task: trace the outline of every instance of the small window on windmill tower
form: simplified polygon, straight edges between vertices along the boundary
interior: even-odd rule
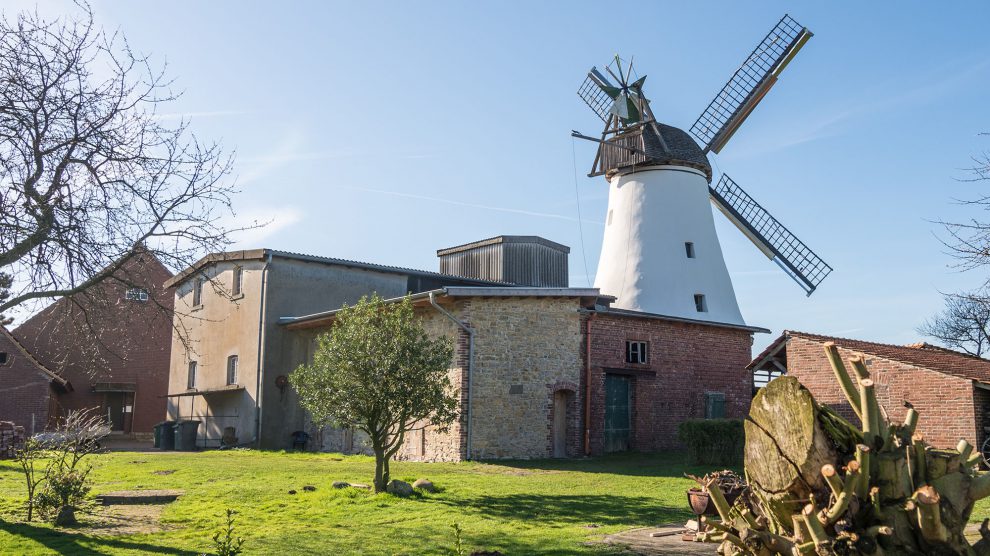
[[[718,392],[707,392],[705,395],[705,419],[721,419],[725,417],[725,397],[724,393]]]
[[[685,246],[686,254],[687,258],[691,258],[691,259],[695,258],[695,251],[693,242],[685,242]]]
[[[648,361],[648,344],[644,341],[626,341],[626,362],[633,364],[646,364]]]
[[[697,313],[698,312],[707,312],[707,306],[706,299],[704,294],[694,294],[694,300]]]
[[[9,357],[7,352],[0,352],[0,365],[5,365],[9,362]]]

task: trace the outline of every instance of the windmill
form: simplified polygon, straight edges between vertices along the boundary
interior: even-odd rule
[[[778,76],[813,34],[786,14],[744,61],[687,132],[657,121],[642,90],[647,76],[637,77],[631,60],[626,64],[618,56],[602,70],[593,67],[577,93],[606,125],[597,139],[574,131],[571,135],[600,144],[589,177],[604,175],[609,183],[609,200],[604,237],[595,286],[606,294],[617,296],[616,308],[735,324],[743,323],[715,230],[713,216],[708,203],[714,204],[761,252],[780,266],[809,296],[833,269],[742,189],[730,176],[722,174],[714,186],[708,152],[719,153],[775,82]]]

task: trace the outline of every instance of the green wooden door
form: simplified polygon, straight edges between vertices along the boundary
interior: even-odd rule
[[[606,374],[605,383],[605,452],[629,451],[631,427],[630,379],[625,376]]]

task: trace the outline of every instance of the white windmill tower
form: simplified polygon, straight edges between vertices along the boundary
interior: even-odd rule
[[[606,124],[599,139],[575,132],[571,135],[600,143],[590,176],[604,175],[609,183],[609,198],[604,237],[595,285],[602,293],[618,297],[612,307],[686,318],[744,325],[716,233],[709,200],[770,259],[774,261],[810,295],[832,269],[725,174],[711,187],[713,173],[706,154],[710,151],[718,153],[775,82],[778,75],[812,34],[786,14],[741,66],[689,130],[705,146],[701,146],[683,130],[657,122],[643,93],[644,76],[634,80],[631,60],[625,68],[618,57],[601,72],[594,67],[577,93]]]

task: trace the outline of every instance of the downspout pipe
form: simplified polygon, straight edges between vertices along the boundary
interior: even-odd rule
[[[430,304],[439,312],[456,325],[467,333],[469,342],[468,351],[467,382],[468,386],[467,391],[466,429],[466,460],[472,460],[472,429],[471,425],[473,390],[473,384],[472,377],[474,353],[474,329],[458,319],[452,314],[437,303],[435,297],[435,292],[431,291],[429,295]]]
[[[264,330],[267,305],[267,276],[270,265],[272,261],[272,255],[271,251],[267,251],[264,265],[262,271],[259,318],[257,360],[256,385],[255,400],[256,404],[255,417],[255,436],[254,441],[256,448],[261,449],[262,400],[262,376],[264,351],[263,347],[265,338]]]
[[[592,375],[592,350],[591,346],[592,336],[592,319],[596,316],[592,313],[588,313],[585,322],[585,345],[586,349],[585,358],[585,380],[584,403],[584,452],[585,456],[591,456],[590,431],[591,409]]]

